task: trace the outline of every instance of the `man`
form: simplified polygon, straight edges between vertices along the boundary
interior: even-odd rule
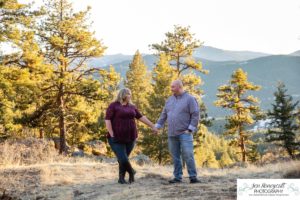
[[[193,146],[193,134],[196,130],[198,124],[199,118],[199,107],[195,97],[187,93],[183,88],[183,84],[181,80],[177,80],[172,82],[171,86],[172,96],[168,98],[166,102],[162,112],[155,126],[158,129],[162,128],[167,119],[168,125],[168,144],[169,150],[172,156],[174,168],[173,174],[174,178],[168,182],[171,183],[182,183],[182,166],[181,153],[183,156],[183,158],[186,163],[189,176],[190,180],[190,183],[197,183],[201,182],[197,178],[197,174],[194,157]]]

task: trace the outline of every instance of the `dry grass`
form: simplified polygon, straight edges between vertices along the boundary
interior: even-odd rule
[[[192,185],[188,183],[188,176],[186,170],[184,172],[184,184],[169,185],[168,181],[172,176],[172,166],[146,165],[141,167],[133,163],[134,167],[137,171],[135,184],[121,185],[117,183],[118,166],[116,162],[110,163],[102,163],[91,159],[81,158],[77,159],[59,156],[55,150],[51,149],[46,152],[42,143],[34,148],[35,154],[12,155],[12,153],[18,154],[19,151],[29,151],[26,146],[21,146],[21,150],[15,147],[10,148],[8,143],[1,146],[0,159],[4,158],[0,168],[0,199],[37,199],[108,199],[106,200],[131,199],[153,200],[158,199],[219,199],[236,199],[236,178],[299,178],[300,170],[300,161],[292,161],[266,165],[260,167],[251,165],[245,168],[219,169],[198,169],[199,177],[203,183]],[[34,155],[42,159],[40,160],[34,159]],[[2,195],[5,190],[6,195]]]
[[[189,185],[186,170],[184,173],[184,184],[170,185],[166,182],[172,175],[172,166],[141,166],[133,165],[137,171],[136,182],[130,185],[121,185],[116,183],[118,170],[117,163],[108,164],[108,163],[87,162],[83,160],[81,162],[73,163],[62,163],[40,164],[29,166],[24,166],[4,168],[0,169],[0,188],[6,189],[8,193],[23,199],[116,199],[194,199],[236,199],[236,178],[281,178],[293,171],[300,169],[300,162],[278,163],[262,167],[250,166],[246,168],[232,169],[198,169],[199,176],[203,183],[194,185]]]
[[[52,141],[44,140],[33,138],[28,138],[26,139],[15,139],[7,140],[0,144],[0,167],[19,166],[35,164],[42,163],[49,163],[59,161],[67,157],[60,156],[57,151],[54,147],[54,143]]]

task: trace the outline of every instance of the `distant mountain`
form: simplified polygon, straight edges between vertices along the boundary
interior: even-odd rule
[[[295,56],[300,56],[300,50],[299,50],[297,51],[296,51],[288,55]]]
[[[248,79],[255,84],[263,86],[261,90],[253,93],[253,95],[259,97],[261,101],[261,105],[263,109],[270,109],[273,102],[273,94],[276,89],[277,81],[282,81],[286,84],[289,94],[293,95],[295,100],[300,100],[300,57],[296,56],[280,55],[272,55],[244,61],[224,61],[220,62],[197,58],[196,59],[202,62],[204,69],[207,69],[211,72],[207,75],[199,74],[202,78],[204,82],[203,89],[205,93],[203,99],[207,106],[210,115],[214,117],[223,117],[226,113],[223,109],[215,107],[213,103],[216,99],[217,88],[221,85],[226,84],[234,70],[240,67],[248,73]],[[126,76],[126,72],[132,59],[126,60],[122,54],[121,62],[113,64],[117,72],[119,72],[123,78]],[[151,55],[144,55],[143,57],[147,66],[149,67],[149,71],[152,70],[158,57]],[[91,64],[100,63],[98,60],[94,60]],[[104,65],[104,68],[108,68],[109,65]],[[119,60],[115,58],[114,59]]]
[[[220,62],[221,61],[243,61],[256,58],[267,56],[269,56],[269,54],[256,52],[248,51],[234,51],[224,50],[208,46],[202,46],[198,48],[195,51],[193,56],[203,59],[207,60]],[[133,55],[115,54],[113,55],[106,55],[100,58],[96,58],[92,60],[91,61],[91,65],[96,66],[104,66],[117,63],[125,62],[132,59]],[[143,56],[147,56],[149,55],[145,55]]]
[[[236,51],[224,50],[213,47],[207,46],[202,46],[195,50],[194,55],[196,57],[213,61],[241,61],[253,59],[266,56],[268,56],[271,54],[262,53],[258,52],[246,51]]]
[[[99,58],[95,58],[89,61],[92,66],[104,66],[116,63],[119,63],[127,60],[131,60],[133,56],[131,55],[117,54],[113,54],[115,55],[106,55]]]
[[[276,89],[277,82],[282,81],[285,83],[288,90],[288,94],[292,95],[295,101],[300,99],[300,57],[279,55],[263,57],[246,61],[222,62],[217,63],[208,61],[203,61],[203,67],[211,72],[207,76],[202,75],[204,83],[203,89],[206,94],[203,99],[207,106],[211,115],[217,117],[222,117],[225,113],[222,109],[215,107],[213,103],[216,99],[217,88],[221,85],[227,83],[233,71],[240,67],[247,72],[249,81],[262,86],[262,90],[253,93],[253,95],[258,97],[261,101],[261,105],[264,110],[271,108],[271,104],[274,103],[274,98],[273,94]]]

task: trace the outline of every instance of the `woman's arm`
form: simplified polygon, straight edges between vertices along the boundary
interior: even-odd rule
[[[158,131],[158,130],[155,126],[146,116],[142,116],[142,117],[138,119],[140,121],[150,127],[154,132],[155,133],[159,132]]]
[[[106,127],[109,132],[109,133],[111,137],[115,137],[114,136],[112,128],[111,120],[105,120]]]

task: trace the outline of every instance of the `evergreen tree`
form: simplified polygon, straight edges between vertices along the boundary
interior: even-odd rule
[[[126,73],[126,78],[124,82],[125,87],[129,88],[131,90],[132,96],[132,100],[135,105],[140,111],[141,113],[145,113],[149,105],[148,98],[152,90],[151,85],[151,77],[149,73],[147,71],[147,66],[146,66],[142,56],[138,50],[135,53],[131,62],[129,65],[129,69]],[[144,133],[148,130],[147,129],[145,125],[138,122],[137,123],[138,131]],[[138,145],[141,143],[138,143],[137,147],[133,153],[140,153],[142,148],[142,146]],[[144,134],[139,134],[139,141],[143,141]]]
[[[89,23],[88,16],[90,8],[84,11],[74,12],[70,3],[66,0],[45,1],[44,7],[38,11],[31,11],[30,5],[23,5],[14,0],[0,2],[0,42],[8,43],[18,50],[1,55],[0,60],[0,127],[5,134],[19,134],[23,136],[26,130],[34,135],[38,133],[40,137],[51,137],[60,136],[60,153],[66,151],[66,141],[73,145],[91,139],[99,138],[103,128],[97,118],[103,113],[107,103],[111,101],[120,81],[120,76],[112,67],[108,70],[87,66],[88,59],[102,55],[105,49],[101,42],[94,38],[94,33],[89,30]]]
[[[287,90],[285,87],[284,83],[280,82],[277,87],[277,90],[274,94],[275,98],[275,102],[276,103],[272,104],[273,109],[268,111],[268,117],[272,120],[266,136],[266,142],[276,142],[280,146],[284,147],[291,158],[295,159],[295,155],[300,146],[299,142],[296,141],[296,132],[299,128],[299,125],[296,124],[297,112],[296,107],[300,101],[294,103],[292,96],[287,94]]]
[[[200,72],[206,73],[208,71],[202,70],[202,64],[196,62],[192,55],[195,49],[201,46],[201,44],[199,40],[194,39],[194,34],[190,34],[190,27],[183,27],[174,25],[174,32],[168,32],[165,34],[166,38],[164,41],[159,44],[154,44],[150,45],[152,48],[160,53],[162,52],[169,56],[170,56],[170,61],[171,65],[174,69],[178,78],[186,69],[194,69]]]
[[[101,101],[99,107],[98,107],[101,113],[100,114],[97,124],[99,125],[99,130],[96,132],[100,133],[96,137],[101,140],[107,142],[106,137],[107,130],[105,124],[105,117],[106,109],[109,105],[115,98],[119,89],[121,78],[120,74],[116,72],[114,67],[111,65],[107,71],[100,71],[100,73],[99,80],[101,84],[100,89],[101,87],[102,92],[104,92],[107,97],[106,101]],[[95,126],[97,127],[96,123]]]
[[[150,120],[154,121],[158,119],[166,100],[171,94],[169,87],[171,83],[175,78],[173,69],[169,66],[168,57],[164,53],[160,53],[159,60],[157,64],[154,68],[152,72],[152,83],[153,91],[148,98],[149,104],[147,111],[147,115]],[[161,134],[157,135],[153,135],[151,131],[146,131],[143,139],[141,143],[143,152],[151,158],[155,160],[160,164],[166,163],[170,161],[170,156],[168,151],[168,147],[167,138],[168,140],[167,129],[165,125]]]
[[[2,124],[4,134],[9,135],[20,136],[23,127],[14,120],[22,115],[22,111],[28,109],[28,110],[32,109],[31,105],[34,100],[34,95],[37,91],[36,86],[45,71],[42,62],[42,58],[38,52],[38,47],[33,38],[34,34],[33,30],[31,28],[35,19],[40,13],[35,11],[30,11],[30,5],[22,4],[15,0],[9,0],[0,2],[0,42],[12,48],[12,47],[16,50],[9,52],[10,51],[3,52],[4,54],[0,56],[0,125]]]
[[[223,168],[229,166],[234,163],[230,157],[227,151],[223,151],[221,157],[220,161],[219,162],[220,167]]]
[[[249,150],[247,155],[248,159],[251,163],[254,163],[258,161],[260,157],[260,155],[257,148],[258,148],[258,145],[255,143],[249,145]]]
[[[208,71],[203,69],[201,62],[197,62],[193,57],[193,53],[195,49],[200,47],[201,45],[200,41],[194,38],[194,34],[190,33],[190,27],[183,27],[174,25],[174,32],[168,32],[165,34],[166,38],[164,41],[159,44],[155,44],[149,45],[159,53],[164,53],[169,57],[169,61],[170,65],[174,70],[177,78],[182,79],[185,86],[185,89],[195,96],[200,103],[201,99],[201,94],[203,93],[200,87],[202,83],[201,77],[195,74],[194,71],[203,73],[207,75]]]
[[[129,69],[126,74],[125,86],[131,90],[132,94],[132,99],[134,103],[137,107],[139,109],[143,112],[148,106],[148,97],[151,91],[150,77],[147,71],[147,67],[144,62],[142,55],[140,54],[138,50],[137,50],[134,56],[132,61],[129,65]]]
[[[229,145],[228,141],[223,138],[224,137],[221,138],[209,132],[207,132],[207,134],[202,137],[201,141],[201,145],[199,145],[199,147],[195,149],[195,160],[197,165],[203,167],[219,168],[220,167],[222,168],[230,166],[232,164],[237,161],[236,154],[237,148]]]
[[[203,152],[205,152],[205,158],[206,158],[202,164],[202,167],[213,168],[219,168],[219,164],[217,160],[216,161],[216,157],[213,150],[212,149],[207,147],[208,148],[204,148],[207,150]]]
[[[52,1],[48,0],[44,5],[45,14],[38,22],[35,27],[36,31],[37,40],[41,48],[40,51],[44,58],[44,63],[46,63],[51,73],[46,79],[40,87],[41,91],[43,92],[42,99],[34,112],[30,113],[25,117],[25,121],[29,122],[38,121],[43,118],[52,122],[52,126],[58,128],[58,132],[60,139],[60,153],[66,152],[66,142],[68,130],[72,130],[72,134],[80,132],[91,133],[86,125],[92,121],[96,121],[99,114],[95,106],[97,101],[102,101],[108,97],[100,90],[100,82],[94,79],[93,75],[103,69],[93,67],[89,67],[85,64],[89,58],[97,57],[102,55],[105,49],[101,42],[94,37],[94,33],[89,30],[89,21],[87,17],[90,10],[89,6],[85,11],[74,12],[72,5],[68,0],[56,0]],[[68,138],[72,138],[69,134]]]
[[[31,5],[29,4],[22,4],[20,3],[16,0],[0,0],[0,42],[9,42],[10,44],[14,44],[20,40],[22,34],[22,30],[20,28],[30,27],[31,24],[34,17],[38,15],[38,12],[34,11],[30,11],[31,9]]]
[[[200,87],[203,83],[201,77],[194,72],[206,74],[209,72],[203,69],[201,62],[196,62],[195,58],[193,58],[193,53],[195,49],[201,47],[201,42],[193,37],[195,36],[190,31],[190,27],[183,27],[175,25],[173,32],[167,32],[165,35],[166,39],[160,43],[150,45],[151,48],[159,53],[165,53],[169,58],[169,64],[173,69],[175,73],[175,78],[182,80],[185,86],[185,90],[194,96],[197,100],[202,108],[205,107],[202,101],[201,96],[203,92]],[[202,120],[199,124],[199,130],[203,131],[198,131],[195,135],[195,148],[198,148],[200,144],[198,143],[201,139],[205,133],[203,130],[207,130],[205,125]],[[206,109],[201,110],[206,112]]]
[[[260,89],[260,87],[251,83],[247,79],[247,74],[241,69],[237,69],[233,74],[230,81],[228,85],[223,85],[218,88],[219,93],[217,95],[218,99],[215,103],[215,105],[224,108],[230,109],[234,114],[226,117],[227,123],[225,126],[226,130],[225,135],[230,135],[232,140],[232,144],[237,146],[240,148],[242,156],[242,161],[246,163],[247,148],[246,146],[249,142],[250,133],[245,128],[255,122],[254,118],[260,118],[261,114],[258,104],[258,99],[251,95],[247,96],[246,93],[248,91],[256,91]]]

